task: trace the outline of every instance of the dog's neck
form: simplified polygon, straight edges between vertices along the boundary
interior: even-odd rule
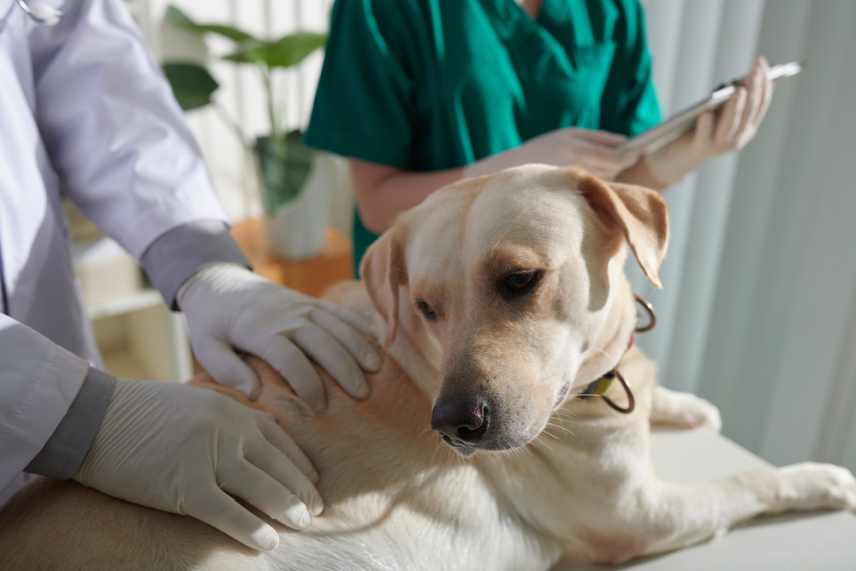
[[[636,326],[636,310],[635,301],[629,281],[622,275],[615,289],[614,298],[609,305],[603,324],[584,353],[582,363],[574,381],[571,393],[577,392],[615,368],[627,351]]]

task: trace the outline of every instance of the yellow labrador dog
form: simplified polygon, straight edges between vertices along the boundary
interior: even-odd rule
[[[274,553],[254,553],[198,521],[126,504],[73,484],[54,483],[23,491],[0,520],[0,567],[7,569],[203,569],[210,570],[403,569],[547,569],[562,557],[606,563],[677,549],[709,538],[742,521],[762,513],[821,508],[856,508],[856,481],[845,468],[808,464],[739,474],[706,484],[687,486],[659,481],[652,468],[649,446],[649,423],[718,427],[717,409],[701,399],[655,387],[655,366],[630,344],[636,322],[635,301],[622,269],[628,249],[654,284],[668,239],[667,207],[657,193],[643,188],[607,183],[574,170],[531,165],[449,186],[406,214],[370,249],[362,268],[365,283],[338,287],[338,302],[376,314],[376,339],[389,349],[385,366],[370,381],[373,395],[365,402],[353,402],[328,378],[329,411],[314,416],[272,372],[255,362],[265,379],[256,406],[271,412],[308,454],[322,475],[318,486],[327,508],[307,532],[282,531],[281,543]],[[578,398],[581,391],[617,367],[629,387],[614,381],[603,394],[618,408],[630,408],[630,394],[636,395],[634,412],[622,415],[597,396]]]

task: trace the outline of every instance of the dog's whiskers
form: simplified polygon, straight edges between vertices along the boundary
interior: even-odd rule
[[[574,433],[567,427],[563,425],[554,422],[550,422],[547,426],[549,428],[561,430],[569,436],[573,437]]]
[[[527,447],[527,451],[534,456],[537,457],[539,456],[534,451],[543,448],[543,452],[547,454],[554,454],[554,449],[551,444],[543,440],[537,440],[532,443],[531,447]]]
[[[544,428],[544,429],[541,433],[541,435],[554,440],[559,440],[559,437],[551,432],[550,431],[551,426],[548,426]],[[536,441],[537,443],[537,438]]]

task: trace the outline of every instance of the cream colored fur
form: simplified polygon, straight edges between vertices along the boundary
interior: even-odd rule
[[[668,236],[664,205],[657,195],[644,189],[605,184],[573,171],[531,165],[458,185],[438,193],[404,217],[377,243],[364,267],[368,290],[361,284],[344,284],[331,293],[335,301],[376,315],[378,343],[391,342],[384,368],[370,379],[372,397],[356,403],[326,378],[330,410],[314,416],[264,363],[252,363],[265,381],[258,401],[248,404],[270,411],[304,449],[322,474],[319,487],[327,508],[307,532],[297,533],[281,527],[282,541],[275,553],[254,553],[196,520],[134,506],[70,483],[44,482],[26,489],[0,515],[0,569],[204,569],[208,570],[403,569],[547,569],[562,557],[609,563],[683,547],[709,538],[754,515],[794,509],[856,508],[856,480],[842,467],[808,464],[742,474],[701,485],[684,486],[659,481],[650,462],[649,424],[719,428],[717,408],[696,397],[655,387],[655,365],[635,348],[624,354],[635,320],[635,306],[623,269],[627,246],[654,282]],[[480,449],[465,458],[443,443],[431,429],[432,406],[439,398],[452,398],[462,390],[489,393],[498,410],[494,450]],[[630,415],[619,415],[597,399],[578,400],[573,395],[619,362],[637,398],[637,409]],[[494,273],[534,266],[545,269],[543,283],[529,301],[504,304],[491,296]],[[415,300],[430,300],[440,317],[430,323],[413,309]],[[608,395],[623,404],[625,395],[615,386]]]

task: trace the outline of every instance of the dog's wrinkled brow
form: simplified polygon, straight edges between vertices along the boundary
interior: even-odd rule
[[[527,246],[502,245],[492,249],[485,257],[482,263],[485,275],[492,276],[501,276],[516,271],[525,270],[548,269],[545,258]]]
[[[412,282],[410,288],[412,298],[424,300],[435,305],[439,305],[443,299],[445,289],[443,283],[429,278],[420,276],[415,278]]]

